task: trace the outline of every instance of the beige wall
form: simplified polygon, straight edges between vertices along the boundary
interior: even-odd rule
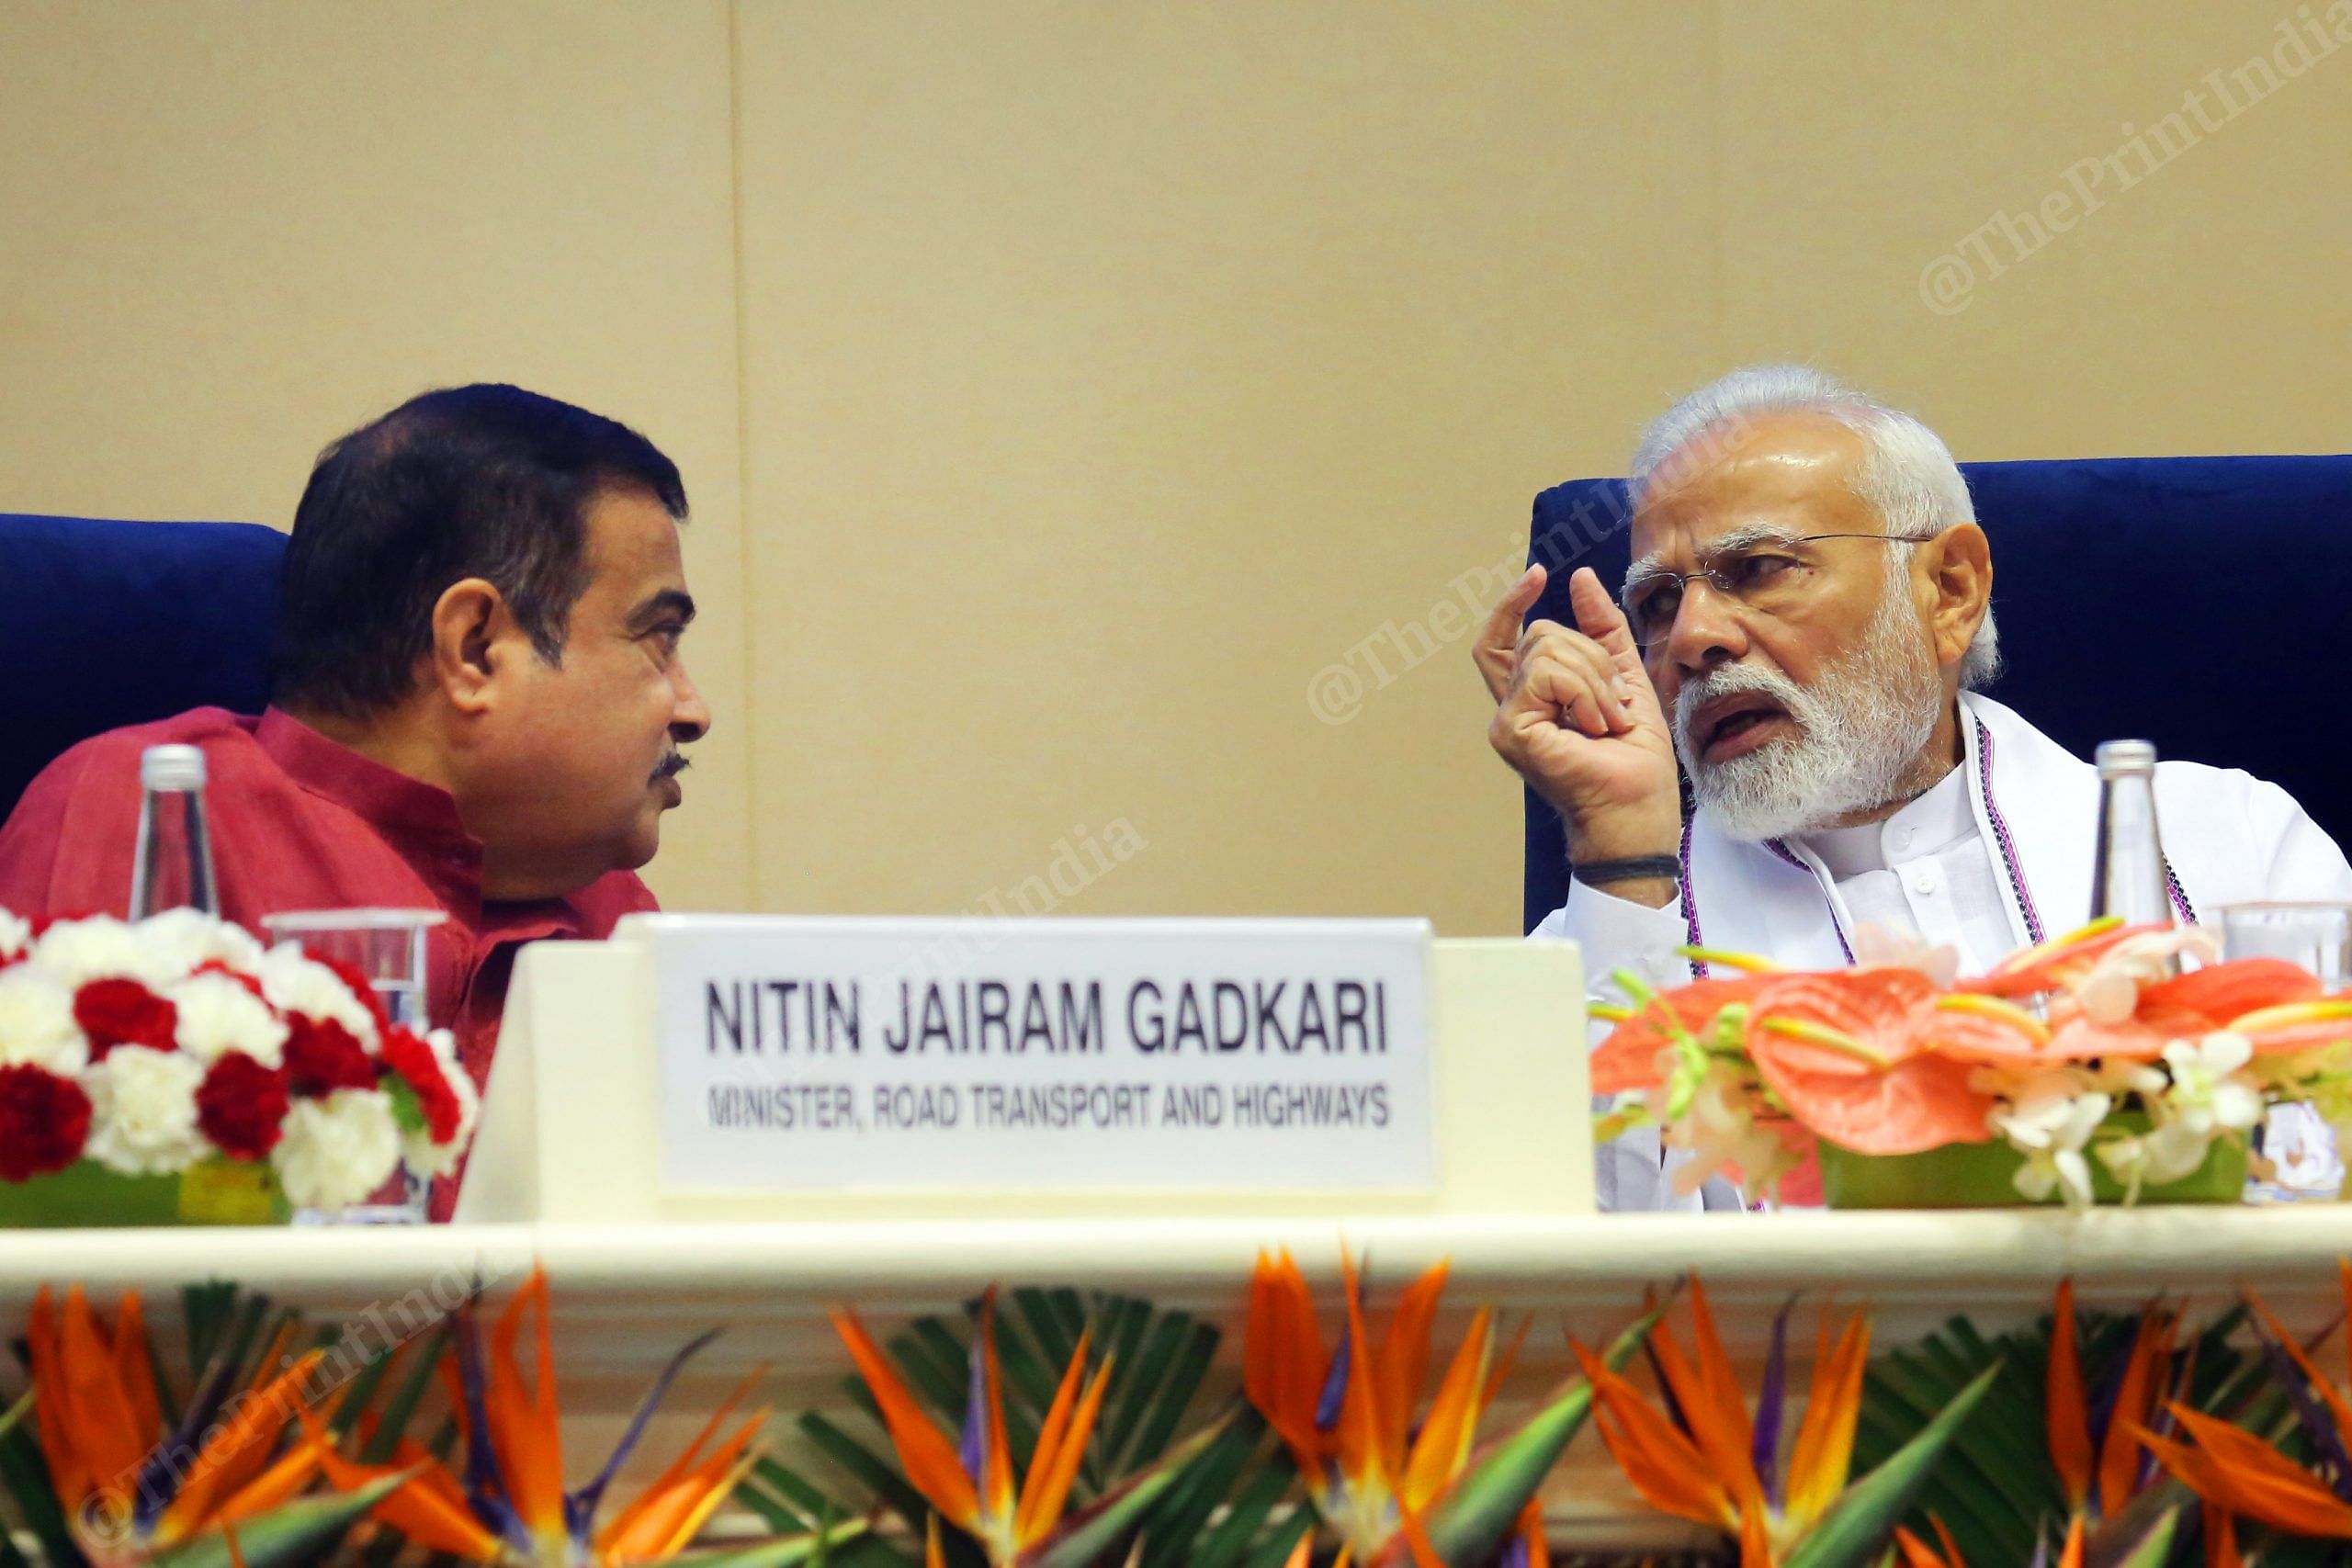
[[[1518,794],[1492,759],[1459,641],[1408,669],[1373,637],[1414,621],[1448,635],[1449,583],[1511,555],[1533,490],[1616,465],[1639,422],[1670,394],[1740,359],[1809,356],[1919,409],[1969,457],[2346,447],[2352,50],[2233,82],[2300,14],[2283,0],[2198,6],[1804,4],[0,4],[0,508],[284,521],[317,445],[418,387],[480,376],[515,379],[635,421],[681,459],[695,500],[696,671],[723,716],[655,877],[676,905],[925,912],[982,906],[1059,868],[1069,911],[1421,911],[1455,932],[1515,926]],[[2154,170],[2132,140],[2196,87],[2211,128]],[[1359,713],[1334,725],[1310,710],[1309,682],[1336,662],[1364,679]],[[1080,829],[1130,858],[1079,883]],[[2352,36],[2352,0],[2307,11]]]

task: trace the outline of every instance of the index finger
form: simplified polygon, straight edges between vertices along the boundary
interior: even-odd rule
[[[1480,648],[1493,649],[1508,657],[1515,650],[1523,618],[1542,594],[1549,574],[1541,563],[1532,565],[1492,608],[1479,637]]]

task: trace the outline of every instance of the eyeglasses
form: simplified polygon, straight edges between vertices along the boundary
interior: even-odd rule
[[[1713,555],[1709,563],[1688,574],[1653,568],[1626,587],[1621,602],[1634,641],[1645,649],[1662,644],[1672,632],[1690,581],[1702,579],[1716,592],[1761,615],[1780,616],[1800,606],[1818,585],[1821,569],[1801,547],[1829,539],[1860,538],[1908,544],[1919,541],[1900,536],[1863,533],[1835,533],[1790,538],[1774,537]]]

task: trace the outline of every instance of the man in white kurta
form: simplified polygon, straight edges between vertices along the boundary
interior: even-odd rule
[[[1687,400],[1652,429],[1634,462],[1634,563],[1621,607],[1586,570],[1571,584],[1578,627],[1518,623],[1544,582],[1539,567],[1498,606],[1477,657],[1498,705],[1491,737],[1498,750],[1565,817],[1577,885],[1534,934],[1577,940],[1597,990],[1619,968],[1663,987],[1707,971],[1676,951],[1686,946],[1761,953],[1790,968],[1849,964],[1865,926],[1953,948],[1965,973],[2080,924],[2089,908],[2099,788],[2097,773],[2004,705],[1970,689],[1997,669],[1989,604],[1991,557],[1950,453],[1924,426],[1807,370],[1770,367],[1737,373]],[[2193,921],[2227,904],[2260,899],[2352,900],[2352,865],[2283,790],[2234,770],[2161,761],[2154,784],[2176,919]],[[1679,1193],[1655,1129],[1642,1129],[1600,1150],[1598,1188],[1605,1209],[1736,1205],[1726,1185]],[[1684,815],[1676,763],[1698,804]]]

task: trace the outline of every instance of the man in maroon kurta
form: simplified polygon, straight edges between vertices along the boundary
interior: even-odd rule
[[[257,719],[208,707],[154,723],[116,730],[75,746],[38,776],[0,833],[0,908],[34,915],[126,914],[140,804],[140,754],[153,744],[197,744],[208,756],[207,801],[222,916],[263,935],[262,917],[276,913],[367,907],[445,910],[449,919],[429,936],[426,991],[433,1023],[458,1032],[463,1061],[479,1084],[486,1079],[515,947],[541,937],[605,937],[622,915],[658,907],[634,872],[611,871],[569,897],[502,903],[483,900],[483,844],[466,829],[453,796],[334,742],[275,707]]]
[[[167,741],[200,746],[208,759],[207,803],[222,915],[252,928],[267,913],[370,907],[441,909],[448,916],[429,944],[427,1018],[456,1032],[464,1066],[486,1086],[515,949],[541,937],[605,937],[622,915],[657,907],[635,872],[656,852],[662,814],[681,803],[682,746],[706,734],[711,719],[678,650],[693,610],[676,533],[687,505],[675,465],[628,426],[514,387],[475,386],[424,394],[327,448],[305,489],[286,557],[274,706],[257,718],[206,708],[81,742],[39,775],[0,832],[0,907],[28,917],[128,912],[144,748]],[[434,1209],[445,1218],[455,1188],[441,1182]]]

